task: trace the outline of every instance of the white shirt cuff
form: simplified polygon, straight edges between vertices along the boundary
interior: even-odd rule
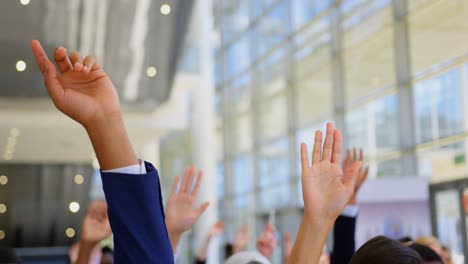
[[[341,215],[343,216],[350,217],[357,217],[359,210],[358,206],[356,205],[347,205],[343,211]]]
[[[113,173],[132,174],[145,174],[147,173],[144,161],[140,161],[140,164],[137,164],[124,167],[120,168],[113,169],[109,170],[103,170],[103,172],[108,173]]]

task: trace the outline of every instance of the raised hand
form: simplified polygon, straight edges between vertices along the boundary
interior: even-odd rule
[[[361,166],[361,162],[355,162],[346,168],[346,172],[342,172],[341,163],[342,138],[339,130],[335,129],[331,123],[328,123],[325,141],[322,150],[322,134],[319,130],[315,134],[315,141],[312,156],[312,166],[310,163],[307,152],[307,148],[305,144],[301,144],[302,185],[304,204],[304,214],[289,261],[291,263],[299,264],[306,263],[318,263],[320,256],[321,256],[324,243],[333,224],[337,217],[348,203],[354,191],[358,172]]]
[[[104,239],[110,236],[112,232],[109,221],[107,211],[107,206],[106,202],[102,201],[94,201],[90,206],[88,210],[87,214],[83,222],[81,234],[81,240],[88,242],[94,243],[98,243]]]
[[[315,218],[319,217],[327,220],[334,219],[340,214],[350,199],[354,191],[358,172],[361,166],[361,162],[355,162],[346,168],[346,172],[344,174],[341,165],[342,137],[339,130],[335,129],[331,123],[328,123],[325,141],[322,149],[322,135],[321,131],[316,131],[314,146],[312,154],[312,167],[310,164],[307,151],[307,146],[302,143],[301,148],[302,180],[302,185],[305,213],[307,217]]]
[[[293,246],[292,239],[289,233],[285,233],[283,236],[283,263],[289,263],[289,257],[291,253]]]
[[[359,148],[359,159],[358,157],[356,148],[352,149],[354,150],[349,149],[347,150],[347,154],[344,161],[343,165],[343,169],[345,173],[347,172],[349,167],[356,162],[363,162],[364,158],[363,150]],[[369,170],[368,166],[363,169],[362,167],[358,172],[358,174],[353,194],[349,202],[349,204],[356,204],[356,201],[357,195],[362,185],[366,180],[368,175]]]
[[[174,252],[176,248],[181,235],[192,227],[209,205],[209,202],[204,202],[200,207],[195,207],[196,200],[203,174],[200,170],[198,174],[195,184],[192,189],[193,183],[195,179],[195,168],[193,167],[187,169],[180,185],[179,191],[177,188],[181,177],[177,176],[173,185],[168,201],[166,209],[166,225],[173,248]]]
[[[38,65],[43,75],[48,92],[54,103],[58,109],[68,116],[86,127],[90,125],[95,120],[101,120],[108,117],[121,114],[118,96],[114,87],[111,81],[107,75],[96,62],[93,57],[88,56],[83,59],[79,53],[75,51],[67,55],[67,50],[63,47],[59,47],[55,50],[54,59],[60,72],[59,76],[54,65],[48,58],[39,41],[35,40],[32,43],[32,50]]]
[[[265,226],[265,227],[263,232],[258,239],[256,243],[257,250],[263,255],[267,258],[270,259],[272,258],[277,241],[276,240],[275,234],[276,230],[274,226],[270,223]]]
[[[236,237],[234,243],[234,247],[233,249],[234,253],[237,253],[245,249],[247,246],[250,240],[249,237],[249,231],[247,226],[245,225],[241,227],[236,234]]]
[[[88,56],[83,59],[78,52],[71,52],[68,57],[66,48],[60,47],[55,50],[54,58],[60,72],[59,76],[54,65],[48,58],[39,41],[35,40],[32,43],[32,50],[38,65],[43,75],[48,92],[56,107],[65,114],[82,125],[86,130],[91,141],[102,170],[113,169],[138,164],[138,160],[128,139],[123,120],[117,93],[110,79],[92,57]]]
[[[210,229],[208,234],[209,238],[211,238],[215,236],[219,235],[223,232],[224,228],[224,223],[221,221],[219,221],[213,225]]]

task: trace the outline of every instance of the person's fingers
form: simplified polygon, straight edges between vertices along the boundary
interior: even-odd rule
[[[310,167],[310,165],[307,151],[307,147],[305,143],[302,143],[301,146],[301,160],[302,170],[304,171]]]
[[[54,59],[58,67],[61,74],[62,74],[69,71],[73,69],[72,65],[67,55],[67,50],[63,47],[57,47],[54,54]]]
[[[192,195],[196,197],[198,194],[200,187],[203,176],[203,172],[201,170],[198,174],[198,176],[194,187],[192,193]]]
[[[343,184],[350,190],[351,190],[350,194],[352,194],[354,192],[359,171],[362,165],[362,163],[360,162],[356,162],[347,168],[348,172],[344,173],[345,176],[343,180]]]
[[[194,181],[196,169],[195,166],[192,166],[189,176],[187,180],[188,180],[186,193],[190,194],[192,190],[192,188]]]
[[[360,155],[359,156],[359,161],[361,161],[362,162],[364,158],[363,150],[362,147],[359,151]]]
[[[325,161],[330,161],[331,163],[333,149],[334,141],[334,128],[332,123],[327,123],[326,135],[324,144],[323,149],[322,160]]]
[[[179,176],[176,176],[173,184],[171,189],[170,196],[168,197],[172,197],[177,194],[177,189],[179,184],[180,178]]]
[[[334,140],[332,158],[332,163],[341,164],[342,154],[342,139],[341,132],[337,129],[335,129],[334,132]]]
[[[347,160],[351,159],[351,150],[349,149],[347,149],[346,154],[345,160]]]
[[[69,56],[70,60],[73,67],[73,70],[76,71],[80,72],[83,68],[83,65],[82,58],[79,52],[78,51],[74,51],[69,54]]]
[[[315,133],[315,137],[312,155],[312,164],[316,164],[320,162],[321,160],[321,156],[322,136],[322,132],[318,130]]]
[[[192,167],[186,169],[184,176],[182,180],[181,186],[179,192],[180,193],[188,193],[189,191],[189,177],[192,172]]]
[[[197,215],[199,216],[209,207],[210,203],[208,202],[204,202],[197,210]]]
[[[61,99],[64,93],[63,87],[62,87],[57,78],[58,78],[57,72],[54,65],[48,58],[46,54],[39,41],[33,40],[31,45],[34,56],[37,64],[44,78],[44,81],[48,92],[54,103],[58,108],[61,103]]]
[[[96,60],[91,56],[86,56],[83,62],[83,70],[82,68],[83,73],[88,74],[94,67],[96,63]]]
[[[357,155],[357,151],[356,148],[353,148],[353,156],[352,160],[355,161],[359,160],[358,159]]]

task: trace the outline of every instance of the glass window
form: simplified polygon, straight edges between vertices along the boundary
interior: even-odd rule
[[[233,143],[231,147],[233,153],[245,152],[251,150],[253,144],[252,117],[250,112],[245,113],[239,116],[234,119],[233,127],[232,129],[234,134],[232,139]]]
[[[280,185],[270,186],[270,187],[263,189],[262,190],[260,194],[261,204],[261,209],[266,210],[270,210],[270,209],[282,207],[290,202],[289,191],[289,184],[282,184]]]
[[[229,110],[231,113],[242,112],[246,111],[250,108],[251,96],[251,81],[250,74],[246,74],[239,77],[235,79],[228,90],[228,97],[230,101]]]
[[[360,107],[351,111],[346,114],[347,134],[348,146],[351,147],[363,148],[368,153],[374,155],[386,152],[392,150],[398,149],[399,145],[398,100],[397,96],[394,93]]]
[[[264,12],[268,11],[269,8],[276,2],[278,2],[278,0],[257,0],[253,1],[250,1],[252,5],[253,15],[255,17],[261,16]]]
[[[431,178],[432,181],[445,181],[466,176],[467,171],[465,159],[466,155],[465,142],[461,141],[461,142],[454,143],[443,146],[436,146],[429,149],[423,150],[417,155],[418,159],[418,171],[421,176]]]
[[[224,196],[224,165],[222,161],[216,164],[215,172],[216,174],[217,198],[220,199]]]
[[[318,14],[324,11],[329,8],[332,1],[330,0],[293,0],[291,4],[292,6],[292,16],[294,29],[299,29],[305,24],[310,21]]]
[[[393,13],[391,5],[387,4],[377,9],[372,3],[368,5],[364,5],[344,19],[343,25],[344,35],[343,39],[344,49],[344,59],[346,90],[346,101],[353,102],[358,99],[369,95],[376,90],[394,86],[396,82],[394,56]],[[378,1],[369,1],[373,3]]]
[[[237,34],[246,30],[249,24],[249,15],[248,0],[224,0],[222,6],[222,13],[221,17],[222,21],[222,37],[225,44],[230,41],[237,36]]]
[[[385,160],[377,162],[377,173],[375,177],[399,177],[404,176],[403,174],[402,167],[402,163],[401,159],[396,158],[398,159],[393,159]],[[373,177],[372,172],[370,176],[371,177]]]
[[[281,93],[273,97],[265,99],[261,104],[260,121],[259,119],[260,127],[260,137],[262,141],[267,141],[271,139],[286,135],[288,130],[287,115],[287,106],[286,97],[285,93]]]
[[[254,29],[255,34],[256,54],[255,59],[265,54],[269,50],[282,41],[286,37],[289,32],[288,26],[287,3],[288,2],[284,1],[274,7],[266,16],[261,19]]]
[[[425,142],[458,134],[463,132],[463,111],[461,99],[462,97],[460,79],[460,69],[455,69],[433,78],[417,83],[414,88],[414,93],[416,121],[416,133],[418,142]]]
[[[226,48],[226,58],[224,67],[225,71],[225,76],[226,80],[230,79],[242,71],[246,69],[250,62],[249,43],[249,37],[248,39],[249,34],[244,34],[240,39]]]
[[[288,146],[288,139],[289,138],[285,137],[267,145],[261,147],[260,152],[260,180],[259,180],[261,188],[268,188],[279,183],[283,183],[288,182],[289,178],[290,178]]]
[[[468,2],[463,0],[444,1],[436,0],[429,0],[425,1],[415,0],[408,0],[410,8],[408,19],[411,40],[409,42],[410,44],[412,72],[417,75],[429,68],[462,56],[466,56],[468,49],[468,9]]]
[[[286,54],[286,47],[277,50],[271,54],[265,60],[260,63],[258,70],[258,78],[260,81],[261,96],[270,96],[275,94],[280,91],[286,87],[286,67],[287,63]]]
[[[253,189],[254,185],[252,174],[252,160],[250,156],[246,155],[242,155],[235,158],[232,162],[232,173],[233,193],[238,194],[247,192]]]
[[[243,215],[247,214],[249,212],[253,212],[255,202],[254,197],[255,197],[253,193],[248,193],[244,194],[238,195],[234,198],[234,204],[235,212],[236,216]]]

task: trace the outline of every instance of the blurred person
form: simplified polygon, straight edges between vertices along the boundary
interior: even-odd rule
[[[271,223],[267,223],[263,231],[259,237],[256,242],[256,246],[257,250],[251,251],[240,251],[236,253],[226,260],[225,264],[251,264],[255,263],[262,264],[271,264],[271,260],[277,243],[275,235],[276,229]]]
[[[349,264],[365,264],[369,263],[390,264],[423,264],[424,262],[421,256],[417,252],[410,248],[396,241],[383,236],[379,236],[370,240],[363,245],[358,250],[353,256]]]
[[[76,264],[101,263],[101,251],[100,242],[112,234],[107,212],[107,204],[103,201],[93,201],[90,205],[82,225],[81,233],[81,237],[79,242],[78,253]]]
[[[205,202],[198,207],[195,206],[198,193],[203,175],[202,171],[199,172],[197,177],[195,179],[195,174],[196,170],[194,166],[187,169],[181,182],[179,176],[176,177],[173,184],[172,189],[167,202],[166,211],[166,217],[165,222],[174,254],[176,252],[181,236],[195,224],[209,205],[209,202]]]
[[[444,264],[441,257],[434,251],[430,248],[426,246],[416,243],[411,243],[408,247],[412,249],[418,253],[422,258],[425,264]]]
[[[451,249],[443,245],[442,246],[442,258],[444,263],[447,264],[453,264],[452,254]]]
[[[322,148],[322,135],[321,131],[316,131],[311,164],[308,155],[307,146],[303,143],[301,149],[302,188],[304,204],[304,212],[295,243],[289,259],[290,263],[300,264],[305,263],[317,263],[322,253],[324,243],[335,221],[342,212],[351,199],[354,193],[358,176],[362,163],[359,161],[352,161],[348,167],[346,172],[343,173],[341,151],[342,153],[342,137],[340,131],[334,128],[333,124],[329,123],[327,125],[325,140]]]
[[[10,248],[0,247],[0,263],[6,263],[17,264],[21,264],[22,262],[22,261],[16,254],[14,250],[15,249]]]
[[[224,223],[221,221],[219,221],[212,225],[204,242],[198,253],[194,262],[194,263],[198,264],[202,264],[206,263],[208,252],[209,245],[212,239],[213,238],[223,233],[224,227]]]
[[[67,53],[66,49],[62,47],[57,48],[54,53],[54,59],[58,68],[59,74],[54,65],[48,58],[39,41],[35,40],[32,43],[32,51],[43,77],[48,93],[54,104],[60,111],[83,126],[89,137],[101,168],[101,176],[105,195],[108,207],[109,219],[114,236],[114,258],[117,263],[174,263],[174,257],[171,244],[166,226],[158,172],[152,164],[138,160],[126,132],[118,95],[109,77],[97,63],[93,57],[88,56],[83,59],[80,53],[76,52]]]
[[[423,236],[418,238],[413,242],[423,245],[424,245],[430,248],[435,251],[438,255],[442,257],[443,255],[443,251],[442,246],[438,240],[438,239],[432,236]]]
[[[101,264],[113,264],[114,262],[114,256],[113,251],[109,246],[108,248],[107,246],[102,248],[102,253]]]
[[[246,249],[249,243],[250,239],[248,226],[246,225],[244,225],[240,227],[236,234],[235,240],[233,244],[233,254],[240,252]]]

